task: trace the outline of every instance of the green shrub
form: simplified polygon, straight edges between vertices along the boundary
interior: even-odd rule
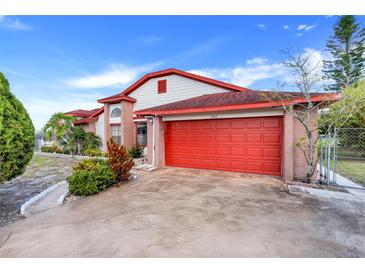
[[[9,84],[4,75],[0,71],[0,183],[23,173],[26,166],[33,156],[35,141],[35,133],[33,124],[27,112],[20,101],[10,92]]]
[[[85,196],[97,193],[105,189],[110,186],[114,183],[112,171],[109,166],[106,160],[94,159],[89,159],[81,161],[76,167],[74,167],[72,175],[67,178],[69,185],[69,189],[70,193],[80,196]]]
[[[56,145],[51,145],[53,146],[42,146],[41,149],[42,152],[53,153],[64,153],[63,150]],[[67,154],[66,152],[65,154]]]
[[[143,146],[136,144],[138,145],[131,146],[133,147],[129,150],[128,154],[129,152],[130,157],[135,158],[141,158],[143,156],[144,148]]]
[[[105,157],[106,155],[107,154],[103,152],[99,149],[95,148],[94,149],[88,148],[90,149],[86,149],[83,154],[87,156],[94,157]]]

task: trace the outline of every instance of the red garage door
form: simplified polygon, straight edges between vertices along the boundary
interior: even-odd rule
[[[166,165],[171,166],[208,169],[264,174],[281,175],[281,155],[282,117],[263,117],[261,118],[244,118],[190,121],[175,121],[166,123],[165,140],[165,156]]]

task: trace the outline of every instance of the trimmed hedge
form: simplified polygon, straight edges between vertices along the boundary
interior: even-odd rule
[[[53,153],[57,153],[62,154],[63,152],[61,148],[60,149],[57,145],[53,145],[51,146],[42,146],[41,148],[41,152]]]
[[[72,175],[67,178],[69,185],[69,189],[70,193],[76,195],[81,196],[85,196],[97,193],[105,189],[110,186],[114,183],[112,170],[110,168],[106,160],[94,159],[88,159],[82,161],[75,167],[74,167]]]
[[[22,104],[10,91],[9,83],[3,74],[0,71],[0,183],[11,179],[23,173],[26,166],[33,156],[35,141],[35,133],[33,124],[27,112]]]
[[[83,155],[93,157],[105,157],[108,155],[100,150],[101,149],[95,148],[90,148],[85,150],[84,149]]]

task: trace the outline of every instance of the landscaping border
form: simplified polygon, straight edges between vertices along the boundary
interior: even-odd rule
[[[20,210],[20,215],[24,217],[25,216],[25,212],[28,207],[39,200],[44,197],[50,192],[54,190],[61,185],[62,185],[68,182],[65,181],[61,181],[47,188],[43,191],[39,193],[21,205]]]
[[[108,158],[104,157],[96,157],[92,156],[78,155],[73,155],[57,153],[39,152],[35,152],[35,155],[44,156],[48,156],[58,158],[67,158],[80,160],[89,159],[102,159],[106,160]]]
[[[58,206],[60,206],[64,205],[66,197],[69,195],[69,190],[68,190],[60,196],[57,202]]]

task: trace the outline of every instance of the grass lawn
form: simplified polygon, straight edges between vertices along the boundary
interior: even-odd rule
[[[364,186],[365,186],[365,161],[350,160],[346,160],[341,159],[337,160],[337,164],[336,169],[337,169],[337,173],[351,180]]]

